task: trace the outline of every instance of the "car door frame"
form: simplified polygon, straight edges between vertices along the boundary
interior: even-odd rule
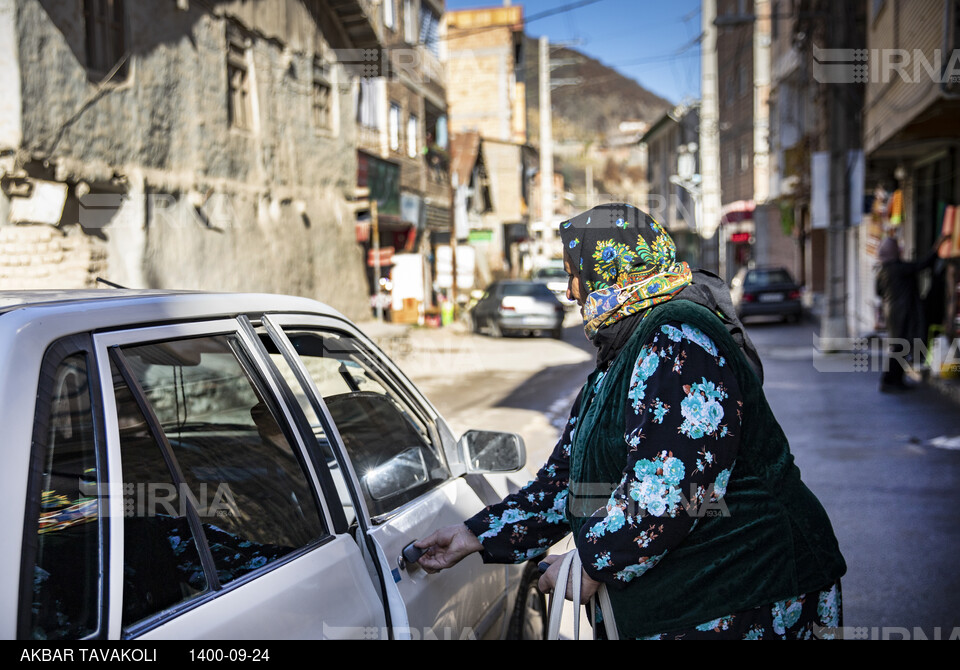
[[[106,438],[107,478],[109,482],[122,482],[122,461],[114,386],[112,379],[110,349],[126,345],[144,345],[153,342],[225,335],[236,337],[251,369],[245,371],[251,377],[250,381],[278,411],[277,419],[293,439],[291,446],[298,458],[327,532],[325,536],[255,571],[251,579],[241,578],[219,590],[199,597],[158,617],[156,624],[142,630],[137,626],[135,636],[147,639],[183,631],[192,610],[219,610],[227,613],[234,594],[245,588],[249,590],[262,589],[264,585],[249,587],[257,582],[286,579],[278,573],[300,558],[329,547],[337,547],[309,559],[318,563],[329,558],[348,566],[346,572],[356,579],[354,592],[359,596],[359,605],[367,611],[366,625],[385,624],[382,601],[374,583],[363,583],[369,576],[366,570],[351,569],[350,561],[362,560],[357,547],[355,557],[349,552],[354,540],[344,533],[343,512],[332,488],[332,480],[325,464],[318,465],[307,448],[301,426],[307,420],[299,415],[300,407],[286,400],[285,388],[272,362],[264,354],[261,343],[243,316],[180,323],[135,326],[96,333],[92,337],[99,383]],[[109,527],[107,633],[112,640],[124,637],[122,622],[123,574],[123,523],[111,523]],[[108,510],[111,518],[123,519],[123,495],[109,495]],[[305,569],[291,567],[285,573],[292,576]],[[263,579],[275,571],[279,574]],[[363,625],[356,632],[362,635]]]
[[[391,519],[403,517],[408,511],[416,514],[414,509],[430,496],[445,495],[442,490],[452,485],[476,495],[481,505],[488,504],[463,476],[466,470],[454,436],[438,412],[422,394],[378,347],[349,322],[328,316],[296,314],[270,314],[263,316],[261,323],[284,356],[296,375],[315,410],[330,425],[329,436],[337,454],[338,463],[345,473],[349,473],[349,486],[357,513],[358,522],[365,537],[372,540],[381,563],[381,572],[390,596],[390,611],[395,631],[401,637],[424,635],[425,631],[411,630],[409,613],[397,586],[403,577],[398,561],[390,562],[376,537],[388,532]],[[415,403],[435,425],[435,432],[443,458],[450,474],[448,480],[413,500],[398,507],[387,514],[371,518],[361,491],[360,483],[344,445],[343,441],[320,392],[286,334],[285,329],[298,329],[333,334],[339,332],[356,339],[389,375],[388,383],[400,387],[409,401]],[[488,608],[477,624],[477,629],[481,635],[497,621],[507,622],[508,589],[512,584],[503,568],[503,593]]]

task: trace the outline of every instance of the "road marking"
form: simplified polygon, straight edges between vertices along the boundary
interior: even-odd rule
[[[929,445],[937,448],[952,450],[960,450],[960,436],[946,437],[948,436],[941,436],[932,439],[929,441]]]
[[[556,429],[561,430],[565,424],[569,415],[573,403],[576,399],[577,394],[581,391],[578,387],[577,389],[565,396],[560,397],[552,403],[545,413],[548,423]]]

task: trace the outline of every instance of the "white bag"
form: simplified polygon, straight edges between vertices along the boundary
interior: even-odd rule
[[[580,607],[580,594],[582,579],[582,567],[578,551],[574,550],[567,553],[562,560],[559,575],[556,583],[558,587],[550,597],[548,631],[547,640],[559,640],[559,632],[565,599],[565,590],[572,571],[572,589],[574,616],[574,639],[579,639]],[[611,603],[609,597],[606,584],[601,584],[597,592],[591,599],[587,606],[595,613],[596,602],[599,602],[603,623],[606,633],[607,639],[615,640],[619,639]],[[597,622],[594,621],[594,639],[596,639]]]

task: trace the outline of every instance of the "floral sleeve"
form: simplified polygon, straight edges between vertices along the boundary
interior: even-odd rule
[[[723,513],[722,499],[736,458],[739,441],[742,400],[734,374],[709,337],[692,326],[676,322],[664,325],[641,351],[633,368],[625,410],[626,417],[624,438],[630,447],[622,478],[607,503],[582,527],[577,544],[585,570],[594,578],[614,586],[623,586],[653,567],[694,528],[700,515]]]
[[[518,563],[545,554],[550,547],[571,531],[564,512],[567,500],[570,450],[575,432],[581,391],[574,403],[563,433],[547,462],[539,471],[534,479],[516,493],[509,496],[499,503],[486,508],[464,523],[483,544],[482,560],[488,563]]]

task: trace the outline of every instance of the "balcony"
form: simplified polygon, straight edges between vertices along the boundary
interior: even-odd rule
[[[347,35],[355,48],[376,48],[382,44],[383,30],[380,17],[379,5],[371,0],[327,0],[326,3],[342,24]]]

